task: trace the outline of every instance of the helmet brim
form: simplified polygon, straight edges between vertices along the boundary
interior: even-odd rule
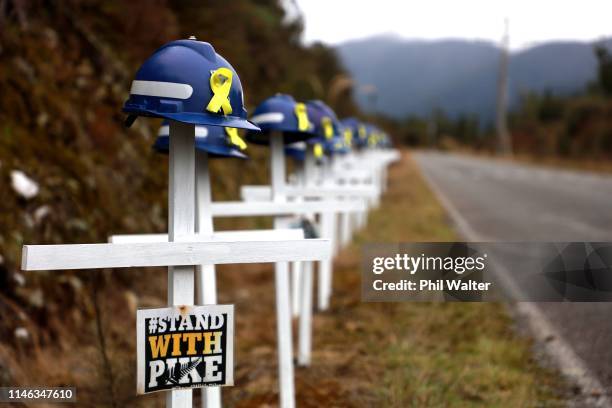
[[[179,113],[172,113],[143,110],[124,109],[123,111],[131,115],[135,115],[157,117],[184,123],[196,125],[206,125],[213,126],[230,127],[242,129],[246,129],[250,131],[259,132],[260,128],[256,125],[246,119],[230,116],[217,115],[198,113],[189,113],[185,112]]]
[[[305,151],[301,149],[285,148],[285,155],[299,162],[303,162],[305,159]]]
[[[196,142],[196,149],[203,151],[205,151],[214,157],[221,158],[231,158],[248,159],[248,156],[237,149],[231,148],[226,149],[218,146],[208,146],[204,145],[200,146]]]

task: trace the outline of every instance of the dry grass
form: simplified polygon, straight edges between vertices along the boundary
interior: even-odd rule
[[[507,157],[501,157],[489,151],[476,150],[464,147],[458,148],[450,150],[464,154],[491,159],[530,165],[549,168],[592,172],[606,174],[612,173],[612,160],[604,158],[596,158],[590,159],[582,158],[570,158],[555,156],[550,156],[530,154],[521,152],[514,154],[511,158]]]
[[[555,375],[539,367],[532,359],[529,340],[517,336],[511,328],[512,322],[500,304],[364,303],[360,302],[360,244],[365,242],[444,241],[456,239],[443,211],[423,182],[406,152],[402,162],[390,170],[390,189],[379,209],[371,213],[367,229],[358,234],[354,244],[341,253],[335,264],[334,291],[330,312],[315,314],[313,359],[311,368],[296,368],[296,389],[299,407],[430,406],[501,406],[522,407],[563,405],[554,391],[561,384]],[[238,407],[275,406],[278,399],[276,379],[275,324],[272,269],[271,265],[219,266],[219,290],[221,303],[234,303],[236,308],[236,348],[235,387],[224,389],[224,405]],[[11,355],[11,364],[19,381],[34,384],[69,384],[78,386],[79,407],[111,406],[93,321],[82,321],[77,327],[66,318],[63,339],[53,339],[42,346],[36,358],[0,347],[0,355]],[[115,406],[164,406],[163,394],[135,397],[135,300],[140,307],[164,305],[166,278],[164,269],[130,272],[139,282],[134,292],[116,293],[110,284],[100,295],[106,341],[114,375]],[[117,271],[109,272],[109,276],[117,277]]]
[[[539,367],[532,359],[529,340],[516,336],[512,329],[512,322],[501,305],[494,304],[364,303],[360,302],[360,244],[368,242],[445,241],[456,239],[444,212],[422,180],[409,156],[405,153],[403,162],[390,171],[390,188],[380,208],[370,215],[368,228],[357,236],[353,245],[342,253],[335,263],[334,292],[330,312],[316,315],[314,322],[314,346],[312,367],[297,370],[296,382],[299,405],[303,407],[338,406],[484,406],[561,406],[560,396],[553,391],[561,385],[555,375]],[[253,276],[229,271],[223,278],[240,279],[248,286],[251,299],[260,299],[264,303],[238,305],[238,374],[237,387],[227,390],[225,401],[238,406],[276,405],[277,394],[268,390],[275,387],[274,319],[270,277],[263,277],[255,288],[243,280]],[[255,329],[258,337],[240,338],[245,332],[254,334]]]

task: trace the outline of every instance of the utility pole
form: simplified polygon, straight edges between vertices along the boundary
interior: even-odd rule
[[[512,143],[507,123],[508,82],[509,45],[509,21],[506,17],[505,22],[505,31],[502,39],[497,92],[497,105],[496,124],[498,143],[498,154],[512,156]]]

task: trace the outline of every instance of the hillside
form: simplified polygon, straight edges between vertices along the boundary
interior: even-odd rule
[[[263,99],[276,92],[288,92],[301,99],[323,98],[332,78],[342,73],[333,51],[322,46],[303,47],[298,40],[302,29],[300,20],[287,21],[282,7],[276,0],[248,1],[186,1],[176,2],[137,0],[126,2],[103,0],[48,2],[40,0],[5,1],[0,9],[0,198],[0,385],[23,384],[33,370],[47,373],[68,372],[71,368],[44,358],[39,351],[65,355],[84,344],[91,349],[84,355],[92,364],[89,376],[99,375],[97,346],[103,332],[96,294],[112,288],[105,300],[111,304],[141,304],[135,294],[147,279],[125,272],[80,271],[64,273],[24,273],[19,270],[23,243],[47,244],[105,242],[109,233],[142,233],[167,231],[167,159],[152,152],[151,146],[161,120],[139,119],[129,131],[123,124],[125,117],[121,112],[133,75],[143,60],[165,42],[194,35],[200,40],[209,41],[239,72],[249,112]],[[247,151],[255,161],[216,161],[212,166],[215,199],[237,197],[239,183],[261,183],[268,178],[265,163],[266,149],[250,146]],[[350,98],[343,101],[350,110]],[[97,384],[97,393],[105,389]]]
[[[430,41],[400,39],[395,37],[382,36],[344,43],[337,47],[340,58],[358,85],[372,84],[378,88],[378,95],[375,103],[362,92],[356,92],[356,99],[363,109],[369,111],[375,110],[399,118],[409,114],[428,115],[435,108],[440,108],[452,116],[467,113],[477,114],[487,121],[494,116],[498,64],[500,51],[495,44],[482,41],[450,40]],[[538,45],[511,55],[509,70],[510,105],[516,107],[521,95],[531,91],[540,92],[549,90],[554,94],[565,95],[584,89],[587,84],[595,78],[597,62],[593,50],[593,44],[577,42],[557,42]],[[605,42],[612,49],[612,39]]]

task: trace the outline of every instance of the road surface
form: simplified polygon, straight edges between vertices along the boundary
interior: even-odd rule
[[[441,199],[460,230],[469,231],[467,240],[489,241],[612,241],[612,176],[584,172],[552,169],[461,155],[432,152],[417,152],[413,156],[428,182]],[[557,353],[572,355],[564,361],[570,365],[564,372],[573,370],[572,365],[582,365],[587,373],[582,373],[598,383],[608,397],[612,396],[612,303],[536,303],[527,306],[536,310],[544,322],[537,321],[534,326],[549,324],[567,349]]]

